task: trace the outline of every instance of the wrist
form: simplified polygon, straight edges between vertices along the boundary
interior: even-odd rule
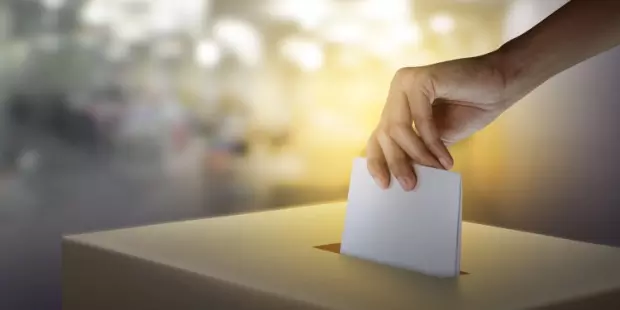
[[[489,59],[501,77],[504,85],[504,96],[507,101],[511,101],[521,92],[527,76],[526,72],[527,72],[526,64],[520,61],[514,50],[509,41],[509,43],[503,45],[498,49],[489,54]]]
[[[506,97],[510,105],[514,103],[543,83],[555,73],[557,68],[557,58],[550,52],[545,50],[527,38],[516,38],[502,45],[500,48],[493,52],[491,57],[495,63],[504,81]]]
[[[522,94],[529,92],[528,85],[532,79],[530,74],[527,72],[531,72],[528,62],[525,57],[518,55],[518,52],[511,42],[503,45],[498,49],[488,54],[489,60],[502,78],[504,91],[504,99],[507,105],[511,105],[522,97]]]

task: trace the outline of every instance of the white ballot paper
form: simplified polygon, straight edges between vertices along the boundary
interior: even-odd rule
[[[427,275],[439,277],[454,277],[460,274],[461,212],[461,176],[456,173],[418,165],[413,166],[419,180],[415,189],[409,192],[404,191],[393,176],[389,188],[383,191],[374,181],[367,169],[366,159],[360,157],[354,161],[350,184],[344,229],[340,253],[347,255],[395,267],[416,271]]]

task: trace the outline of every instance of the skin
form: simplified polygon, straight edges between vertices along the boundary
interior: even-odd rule
[[[396,178],[404,190],[409,191],[415,188],[417,182],[412,163],[448,170],[452,168],[454,161],[447,147],[483,129],[527,94],[550,78],[572,66],[612,48],[620,44],[620,0],[572,0],[526,33],[508,42],[495,51],[476,57],[453,60],[421,67],[408,67],[398,70],[393,79],[379,123],[369,139],[366,150],[369,172],[381,188],[390,187],[390,173]]]

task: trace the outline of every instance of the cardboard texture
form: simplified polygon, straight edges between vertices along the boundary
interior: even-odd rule
[[[459,275],[460,260],[461,220],[461,175],[452,172],[416,165],[414,167],[419,182],[413,191],[404,191],[393,176],[389,188],[384,190],[377,186],[368,171],[366,160],[358,157],[354,162],[351,177],[341,250],[344,254],[418,272],[437,277],[455,277]]]
[[[469,275],[452,278],[437,278],[323,250],[315,247],[341,242],[346,206],[344,202],[265,212],[141,227],[65,237],[63,241],[63,310],[216,309],[331,309],[335,310],[414,309],[616,309],[620,299],[620,249],[469,223],[462,223],[462,244],[461,267]]]

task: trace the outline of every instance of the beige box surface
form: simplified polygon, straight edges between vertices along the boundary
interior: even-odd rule
[[[457,278],[439,279],[345,256],[315,248],[340,242],[345,214],[345,202],[133,228],[65,237],[63,241],[63,310],[112,309],[349,309],[353,310],[382,309],[620,309],[620,249],[463,222],[461,270],[468,273]]]

